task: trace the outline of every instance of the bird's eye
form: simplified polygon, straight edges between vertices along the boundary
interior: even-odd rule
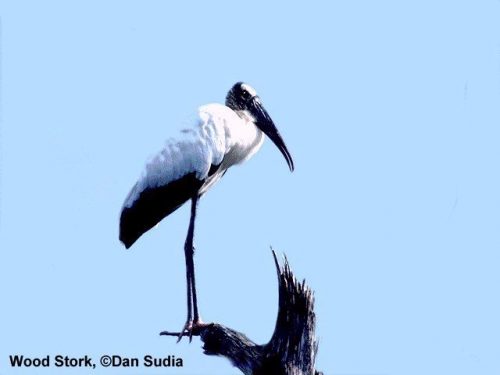
[[[246,98],[244,99],[248,98],[249,94],[247,90],[243,90],[242,93],[243,98]]]

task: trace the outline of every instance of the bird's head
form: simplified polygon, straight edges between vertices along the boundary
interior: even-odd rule
[[[284,156],[291,171],[295,170],[293,160],[280,134],[269,115],[265,109],[260,99],[255,90],[248,84],[241,82],[237,82],[227,94],[225,104],[235,112],[244,111],[252,117],[256,126],[270,138]]]

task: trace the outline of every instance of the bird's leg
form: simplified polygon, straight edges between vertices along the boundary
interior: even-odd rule
[[[186,262],[190,279],[190,286],[192,299],[193,315],[193,320],[188,320],[189,325],[188,325],[187,329],[191,342],[192,338],[193,332],[200,328],[204,326],[200,318],[198,309],[196,287],[195,278],[194,255],[194,228],[196,216],[198,199],[200,197],[195,196],[192,200],[190,224],[186,241],[185,246],[186,258]]]
[[[187,318],[185,323],[182,329],[178,332],[164,331],[159,334],[161,335],[176,336],[178,337],[177,342],[179,342],[183,336],[190,334],[190,340],[192,340],[191,331],[192,333],[193,320],[192,316],[193,311],[192,304],[193,300],[192,293],[192,263],[193,251],[191,246],[188,245],[192,244],[192,237],[191,223],[190,225],[184,248],[185,252],[186,270],[187,294]]]
[[[191,261],[192,262],[191,287],[192,291],[193,313],[193,322],[195,325],[201,323],[201,320],[199,314],[197,302],[197,297],[196,286],[195,277],[194,256],[194,247],[193,249]]]
[[[178,336],[178,342],[184,336],[189,336],[191,342],[192,338],[192,335],[205,326],[201,321],[198,310],[195,284],[194,265],[194,248],[193,244],[194,234],[194,226],[196,215],[198,196],[192,198],[191,214],[189,227],[184,248],[185,252],[186,266],[187,294],[187,308],[188,306],[187,320],[183,328],[179,333],[168,332],[166,331],[159,334],[163,335]],[[193,309],[194,311],[194,320],[193,317]]]
[[[190,223],[186,240],[184,248],[185,253],[186,271],[187,293],[187,319],[185,324],[183,328],[180,332],[178,336],[178,343],[182,337],[184,332],[189,329],[192,324],[192,310],[193,312],[192,303],[192,281],[191,283],[192,275],[192,266],[191,268],[193,253],[192,247],[189,246],[190,242],[192,246],[194,228],[192,224],[192,219]]]
[[[197,197],[192,199],[191,212],[189,227],[184,247],[185,252],[186,270],[187,287],[188,309],[188,313],[186,322],[183,328],[179,334],[178,340],[181,339],[185,332],[191,333],[192,331],[193,321],[192,317],[193,309],[193,282],[192,284],[194,269],[194,263],[193,259],[194,253],[194,248],[193,244],[194,240],[194,226],[196,215]],[[190,336],[190,340],[192,340],[192,336]]]

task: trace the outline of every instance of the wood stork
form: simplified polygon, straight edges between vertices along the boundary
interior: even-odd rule
[[[197,304],[197,297],[195,283],[193,235],[198,201],[200,197],[224,175],[229,167],[244,162],[258,151],[264,141],[264,134],[268,136],[283,154],[291,171],[295,168],[293,160],[281,136],[254,89],[246,83],[238,82],[231,88],[226,97],[225,104],[210,104],[199,107],[197,118],[190,128],[183,130],[180,138],[168,140],[163,149],[147,163],[141,176],[126,198],[121,211],[119,239],[129,249],[139,237],[186,202],[191,199],[191,216],[184,248],[186,265],[187,295],[187,320],[182,330],[178,333],[161,332],[168,335],[179,335],[179,341],[184,334],[191,336],[194,329],[202,326]]]

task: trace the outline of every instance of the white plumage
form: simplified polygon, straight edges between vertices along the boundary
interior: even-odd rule
[[[264,137],[262,131],[256,127],[251,116],[238,116],[233,110],[222,104],[215,103],[202,106],[198,109],[197,118],[193,126],[182,130],[177,138],[171,138],[167,140],[163,149],[148,161],[138,181],[125,201],[124,208],[130,208],[140,196],[141,192],[149,188],[158,188],[194,172],[196,178],[204,183],[201,188],[200,195],[204,193],[219,180],[230,166],[244,162],[257,152],[263,143]],[[211,166],[219,166],[217,172],[208,177]]]

